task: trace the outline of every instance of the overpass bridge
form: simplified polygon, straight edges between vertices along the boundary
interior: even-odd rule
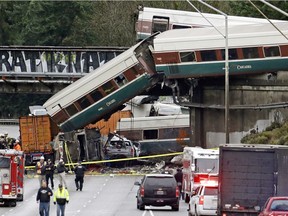
[[[0,46],[0,93],[38,93],[53,94],[107,62],[128,49],[125,47],[80,47],[30,46]]]

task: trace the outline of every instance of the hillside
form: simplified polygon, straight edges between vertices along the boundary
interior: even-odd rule
[[[288,145],[288,121],[287,121],[283,123],[281,123],[273,122],[270,126],[265,129],[265,131],[258,133],[254,130],[248,135],[244,137],[241,139],[241,143],[254,144],[264,144],[283,145]]]

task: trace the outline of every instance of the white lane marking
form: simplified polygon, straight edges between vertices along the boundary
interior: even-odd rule
[[[153,212],[150,208],[152,207],[147,207],[147,210],[144,211],[142,215],[143,216],[145,216],[147,212],[148,210],[150,214],[152,216],[154,216]]]
[[[145,215],[147,211],[148,210],[145,210],[142,215],[142,216],[146,216]]]

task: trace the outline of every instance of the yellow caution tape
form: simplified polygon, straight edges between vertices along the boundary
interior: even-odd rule
[[[176,152],[174,153],[170,153],[154,155],[144,156],[139,157],[125,158],[116,159],[106,160],[95,161],[83,162],[80,163],[84,164],[93,164],[110,163],[115,162],[126,161],[142,159],[146,159],[162,157],[170,156],[174,156],[183,154],[183,152]],[[77,163],[69,162],[69,160],[67,164],[64,165],[69,166],[73,166],[77,165]],[[35,166],[26,166],[25,169],[28,169],[35,168]]]

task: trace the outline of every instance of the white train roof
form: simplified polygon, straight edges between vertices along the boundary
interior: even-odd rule
[[[139,11],[139,20],[152,20],[155,15],[166,17],[169,17],[169,22],[177,24],[181,24],[206,27],[204,26],[211,26],[211,24],[206,20],[207,18],[213,25],[218,26],[224,26],[225,22],[224,16],[219,14],[205,13],[199,14],[201,13],[196,12],[179,10],[165,9],[161,8],[156,8],[144,7],[143,11]],[[238,16],[228,16],[228,21],[229,25],[255,24],[256,23],[268,23],[267,19],[262,18],[258,18]],[[278,22],[283,22],[279,20],[272,20],[273,22],[277,21]],[[205,20],[202,16],[203,14],[206,18]]]
[[[213,27],[206,28],[188,29],[171,30],[164,32],[158,35],[154,40],[154,51],[157,52],[180,51],[191,50],[221,48],[225,48],[225,38]],[[288,40],[278,31],[270,24],[239,25],[241,26],[228,26],[228,45],[230,49],[230,47],[253,46],[265,45],[282,44],[287,44]],[[287,29],[288,23],[282,22],[280,23],[276,23],[276,26],[288,37],[288,31]],[[225,36],[225,27],[218,27],[217,29]]]
[[[129,118],[121,118],[121,119],[117,124],[117,130],[121,131],[126,130],[141,130],[148,129],[169,128],[189,127],[189,114],[182,114],[178,115],[160,116],[139,117]]]

